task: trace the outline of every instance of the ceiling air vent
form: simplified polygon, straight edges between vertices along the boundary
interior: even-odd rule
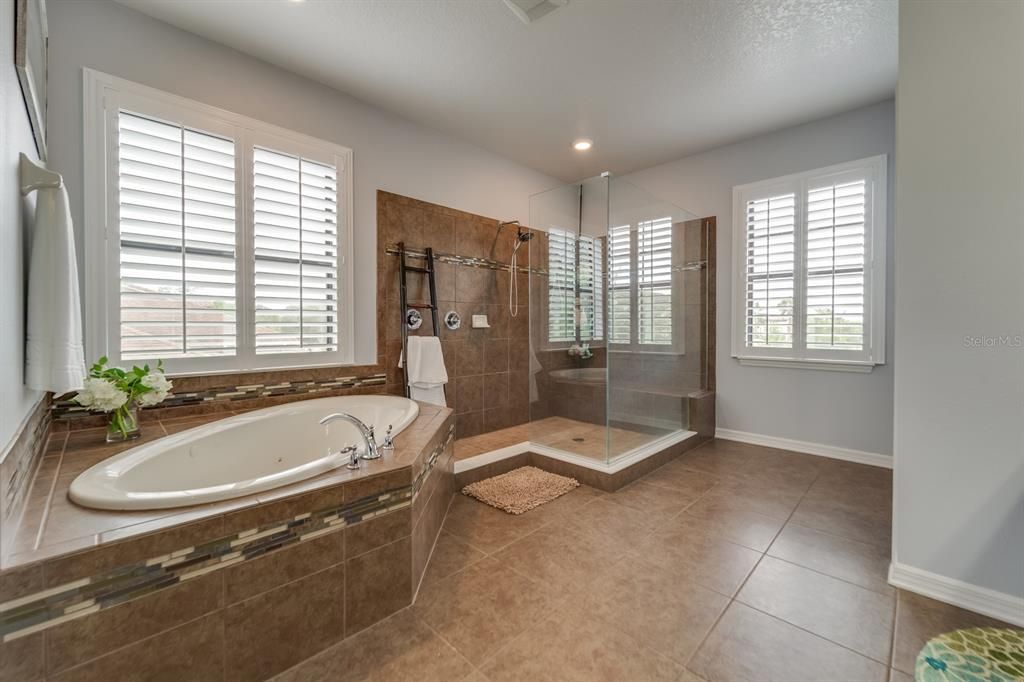
[[[508,7],[524,24],[528,24],[567,4],[569,0],[503,0]]]

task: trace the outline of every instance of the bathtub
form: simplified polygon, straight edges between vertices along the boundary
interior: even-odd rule
[[[357,444],[362,455],[366,448],[356,426],[340,420],[322,427],[318,420],[331,413],[349,413],[375,427],[378,442],[382,443],[389,424],[395,436],[415,420],[420,410],[416,402],[403,397],[371,395],[320,398],[258,410],[193,428],[125,451],[97,464],[79,475],[71,484],[68,495],[73,502],[86,507],[110,510],[138,510],[182,507],[245,496],[310,478],[346,464],[349,456],[337,454],[344,445]]]

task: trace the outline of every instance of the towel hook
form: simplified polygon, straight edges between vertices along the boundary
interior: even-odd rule
[[[26,195],[36,190],[46,188],[60,188],[63,183],[61,175],[36,163],[22,152],[19,160],[20,191],[22,195]]]

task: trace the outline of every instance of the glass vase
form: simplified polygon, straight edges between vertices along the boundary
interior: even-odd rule
[[[121,407],[110,413],[106,434],[106,442],[110,443],[130,441],[137,439],[141,436],[138,416],[138,407],[135,403]]]

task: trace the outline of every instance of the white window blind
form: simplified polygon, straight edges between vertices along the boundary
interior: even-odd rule
[[[667,345],[673,342],[673,312],[672,303],[673,229],[671,217],[638,223],[637,234],[638,318],[638,336],[640,345]]]
[[[807,192],[807,209],[806,342],[808,348],[862,350],[864,341],[865,289],[865,180],[814,187]]]
[[[236,346],[235,162],[233,140],[126,112],[119,112],[117,137],[120,262],[120,348],[123,359],[235,355]]]
[[[791,347],[794,333],[794,308],[796,195],[787,193],[746,201],[746,342],[749,347]]]
[[[549,341],[553,343],[568,343],[577,341],[577,323],[581,342],[596,340],[603,338],[602,246],[600,240],[585,236],[578,237],[570,232],[553,229],[548,232],[549,247],[548,282],[548,295]],[[579,273],[578,281],[579,311],[576,306],[577,284],[577,247],[579,251],[578,257]]]
[[[796,363],[832,370],[867,371],[884,361],[886,172],[887,157],[880,156],[734,188],[735,210],[734,243],[745,245],[737,257],[733,354],[746,364],[777,365]]]
[[[608,285],[609,307],[608,314],[609,342],[617,344],[631,344],[632,316],[632,256],[633,250],[631,225],[610,227],[608,237],[608,268],[609,276]]]
[[[253,158],[253,206],[255,281],[255,345],[257,353],[332,352],[337,350],[339,329],[338,290],[337,180],[335,167],[257,146]]]

